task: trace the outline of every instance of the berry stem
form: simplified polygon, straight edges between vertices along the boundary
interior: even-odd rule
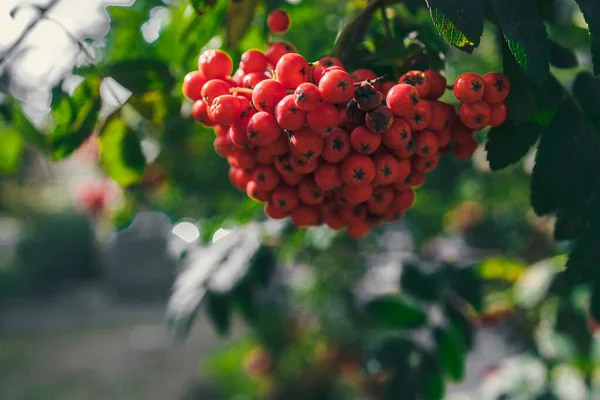
[[[233,95],[238,95],[236,94],[243,93],[252,94],[253,92],[253,90],[249,88],[241,88],[237,87],[235,88],[231,88],[230,91]]]
[[[367,83],[374,84],[384,79],[386,77],[384,76],[380,76],[375,79],[368,79],[364,81],[362,81],[356,82],[352,85],[357,87],[366,82]]]
[[[316,62],[309,62],[308,64],[311,68],[314,67],[320,66],[320,62],[318,61],[314,61]]]

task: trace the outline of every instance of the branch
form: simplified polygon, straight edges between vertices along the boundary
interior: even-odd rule
[[[0,67],[7,61],[10,56],[21,44],[40,21],[44,20],[47,14],[58,4],[60,0],[51,0],[47,6],[43,7],[39,7],[40,13],[36,19],[30,22],[24,30],[19,38],[6,50],[0,55]]]

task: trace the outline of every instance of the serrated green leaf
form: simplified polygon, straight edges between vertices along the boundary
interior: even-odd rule
[[[550,41],[550,64],[555,67],[565,69],[572,68],[578,66],[578,60],[574,52],[567,48],[559,44],[554,41]]]
[[[511,83],[511,89],[506,100],[508,108],[508,119],[517,124],[529,122],[535,108],[533,97],[529,88],[529,84],[515,60],[506,44],[504,44],[502,49],[503,61],[503,71]]]
[[[145,158],[141,150],[140,142],[133,131],[129,129],[123,120],[119,118],[112,118],[105,126],[100,138],[100,160],[105,171],[115,182],[122,186],[127,186],[140,182],[143,176],[145,167]]]
[[[134,94],[140,95],[147,92],[156,91],[167,93],[171,91],[176,81],[170,70],[169,65],[159,59],[149,58],[131,59],[120,60],[103,67],[102,71],[105,75],[111,77],[124,87]]]
[[[438,359],[446,375],[452,380],[457,382],[463,380],[465,373],[465,362],[467,350],[463,341],[459,330],[454,325],[450,324],[444,329],[437,329],[435,332]]]
[[[427,321],[427,317],[424,311],[416,305],[410,303],[400,297],[391,295],[386,295],[370,301],[365,305],[365,311],[374,321],[383,326],[393,329],[404,329],[415,328],[423,325]]]
[[[596,133],[600,135],[600,113],[598,112],[600,105],[600,79],[593,76],[587,72],[582,72],[576,77],[572,88],[573,94],[580,107],[595,127]]]
[[[483,30],[483,21],[485,17],[485,7],[484,2],[477,0],[426,0],[435,26],[448,43],[470,54],[479,44]]]
[[[0,174],[6,174],[11,173],[17,170],[21,164],[22,156],[25,147],[25,143],[21,132],[13,128],[6,128],[0,127],[0,139],[1,143],[0,148]]]
[[[205,298],[206,310],[218,333],[222,336],[228,335],[231,324],[232,305],[230,297],[226,294],[222,294],[209,291]]]
[[[487,153],[487,159],[490,164],[490,168],[495,171],[505,168],[521,160],[537,142],[540,136],[542,128],[538,125],[533,123],[527,123],[519,125],[515,125],[512,121],[508,121],[497,127],[493,128],[489,131],[485,145],[485,149]]]
[[[583,15],[588,25],[591,42],[591,52],[593,57],[594,71],[596,75],[600,74],[600,3],[595,0],[576,0]]]
[[[545,81],[549,71],[550,45],[544,23],[532,0],[490,0],[498,24],[501,29],[509,48],[515,59],[528,78],[534,83],[539,86]]]

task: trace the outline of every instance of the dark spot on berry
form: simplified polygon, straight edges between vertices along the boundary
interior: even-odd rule
[[[278,204],[280,208],[285,208],[287,206],[287,202],[285,200],[281,199],[279,201],[278,199]]]
[[[257,179],[260,182],[264,183],[266,181],[266,177],[264,173],[262,173],[262,172],[258,174]]]
[[[505,83],[503,79],[501,78],[497,78],[494,83],[493,85],[496,89],[498,92],[502,92],[505,88]]]
[[[335,127],[336,126],[327,126],[325,130],[326,133],[330,133]]]
[[[310,150],[307,152],[302,154],[307,160],[311,160],[314,156],[315,155],[313,151],[311,150]]]
[[[369,151],[371,148],[369,144],[361,144],[360,148],[361,152],[365,152],[365,153]]]
[[[413,94],[412,92],[410,96],[412,103],[412,105],[415,106],[419,103],[419,97],[417,93],[415,91]]]
[[[471,85],[471,90],[475,92],[478,92],[482,90],[483,88],[483,86],[480,81],[474,80]]]
[[[420,74],[410,74],[406,76],[405,77],[403,81],[403,82],[412,86],[418,86],[423,84],[424,82],[424,77]]]
[[[286,50],[290,52],[294,50],[293,49],[289,44],[285,44],[284,47]]]
[[[313,198],[317,199],[322,197],[323,194],[321,190],[317,188],[315,188],[314,190],[313,188],[312,194]]]
[[[300,166],[305,166],[306,164],[306,162],[301,159],[296,158],[294,159],[297,165],[298,164]]]
[[[295,105],[292,105],[289,109],[289,110],[294,116],[297,113],[298,109]]]
[[[348,83],[344,80],[339,80],[337,86],[343,92],[345,92],[346,91],[348,87]]]
[[[252,130],[251,129],[249,133],[248,131],[248,137],[251,139],[253,139],[257,137],[258,136],[258,132],[253,129]]]
[[[306,67],[304,67],[299,71],[303,77],[306,77],[307,76]]]
[[[353,178],[359,181],[362,181],[364,178],[366,173],[365,172],[363,169],[354,169],[353,172]]]
[[[334,65],[332,61],[331,60],[327,60],[323,62],[323,65],[325,68],[330,67]]]
[[[373,197],[374,201],[378,203],[382,201],[383,199],[383,195],[379,192],[378,192],[373,195]]]
[[[402,140],[406,140],[408,137],[408,133],[407,131],[403,131],[400,133],[400,137]]]
[[[261,101],[259,104],[259,108],[262,110],[267,111],[267,103],[265,101]]]
[[[424,166],[427,170],[428,169],[433,165],[433,162],[428,160],[429,161],[425,161]]]
[[[473,119],[476,124],[481,124],[484,120],[484,116],[480,114],[476,114],[478,115],[474,116],[474,119]]]
[[[381,169],[381,173],[382,173],[384,177],[387,177],[391,175],[392,173],[392,169],[387,165],[383,165],[385,166]]]
[[[344,143],[342,139],[338,137],[337,137],[332,140],[333,149],[337,151],[341,151],[344,147]]]
[[[416,148],[416,144],[414,140],[411,139],[405,146],[408,151],[411,151],[415,149]]]
[[[304,94],[303,90],[299,90],[301,91],[297,91],[295,95],[295,100],[296,102],[301,103],[303,102],[305,98],[305,94]]]
[[[415,123],[416,124],[424,120],[424,115],[422,114],[416,113],[415,112],[411,118]]]
[[[426,145],[421,148],[421,152],[424,154],[429,154],[430,150],[431,150],[430,146]]]
[[[283,169],[288,172],[293,172],[293,169],[291,164],[287,164],[283,166]]]

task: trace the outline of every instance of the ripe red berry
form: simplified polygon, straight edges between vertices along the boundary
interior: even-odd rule
[[[253,72],[247,74],[243,76],[240,86],[245,87],[243,88],[253,89],[257,86],[259,82],[269,79],[269,77],[263,72]]]
[[[275,141],[279,137],[281,130],[274,116],[266,112],[261,111],[253,115],[248,123],[246,131],[249,140],[256,145],[261,146],[267,145]]]
[[[204,100],[208,105],[212,105],[212,103],[216,97],[223,95],[229,94],[230,86],[225,81],[218,79],[211,79],[206,82],[203,86],[201,90],[201,95]]]
[[[297,188],[298,198],[305,204],[315,205],[323,202],[324,198],[324,191],[317,185],[313,176],[307,174],[299,184]]]
[[[490,104],[490,118],[488,124],[493,127],[499,126],[506,120],[507,116],[507,112],[508,112],[506,104],[503,102],[498,103]]]
[[[287,217],[288,213],[288,212],[282,209],[274,204],[268,201],[265,205],[264,211],[267,216],[273,219],[282,219]]]
[[[400,77],[398,83],[408,84],[416,88],[418,93],[421,98],[425,98],[428,94],[430,89],[430,83],[426,76],[424,72],[416,70],[412,70],[414,71],[409,71]]]
[[[350,75],[355,83],[357,82],[361,82],[369,80],[376,80],[378,77],[376,73],[369,69],[361,68],[352,72]],[[381,90],[381,83],[376,81],[373,85],[376,90]]]
[[[354,186],[348,185],[343,185],[339,192],[340,196],[340,202],[343,204],[352,206],[368,201],[372,194],[373,190],[371,185]]]
[[[338,67],[344,68],[344,66],[341,60],[335,57],[327,56],[325,56],[319,60],[319,66],[323,68],[323,70],[329,67],[336,66],[340,66]]]
[[[241,110],[241,105],[239,99],[232,95],[227,94],[216,97],[213,101],[209,110],[209,114],[212,120],[219,124],[227,125],[231,125],[240,118]]]
[[[319,66],[315,66],[313,65],[311,69],[311,74],[312,82],[316,85],[318,85],[325,72],[324,69]]]
[[[318,88],[322,98],[326,101],[334,104],[345,103],[351,99],[354,93],[353,81],[349,74],[342,70],[334,70],[325,73],[320,80],[318,84]]]
[[[491,72],[483,75],[482,78],[484,84],[483,99],[487,102],[491,104],[499,103],[505,100],[509,93],[510,89],[510,84],[508,78],[504,75],[500,73],[496,72]]]
[[[272,154],[267,146],[260,146],[255,148],[254,153],[254,157],[256,161],[260,164],[273,164],[275,156]]]
[[[410,140],[412,136],[410,127],[408,123],[402,119],[398,118],[394,118],[390,127],[386,131],[382,133],[382,141],[385,146],[391,149],[399,149],[406,145]]]
[[[324,140],[323,150],[321,155],[324,160],[331,163],[337,163],[343,160],[349,153],[351,149],[350,138],[346,132],[338,128],[334,128]]]
[[[391,152],[398,158],[408,158],[413,155],[416,151],[416,143],[413,136],[405,145],[398,149],[392,149]]]
[[[275,189],[278,184],[280,179],[280,175],[274,167],[270,165],[257,165],[253,172],[252,179],[256,182],[256,186],[259,190],[269,192]]]
[[[430,84],[430,88],[428,93],[426,97],[428,99],[434,100],[440,98],[445,92],[447,84],[446,78],[436,71],[430,69],[423,71],[426,77]]]
[[[424,183],[426,178],[424,173],[420,171],[413,169],[410,175],[405,179],[405,183],[408,187],[413,189],[421,187]]]
[[[369,233],[370,229],[370,227],[367,221],[363,220],[364,221],[357,222],[352,224],[347,227],[347,231],[348,235],[355,239],[359,239],[365,236]]]
[[[455,81],[453,88],[453,92],[456,99],[462,103],[473,103],[481,100],[484,92],[484,83],[482,77],[472,72],[468,72],[459,76]]]
[[[396,182],[400,181],[404,181],[410,174],[412,169],[412,165],[410,159],[411,158],[403,158],[401,159],[397,159],[396,178]]]
[[[232,183],[241,191],[245,191],[247,185],[251,178],[252,174],[250,171],[244,169],[233,167],[229,167],[229,178]]]
[[[241,56],[240,67],[246,74],[253,73],[262,73],[266,70],[267,66],[267,59],[265,53],[259,50],[255,49],[251,49],[244,52]]]
[[[295,47],[290,43],[283,41],[272,43],[267,50],[266,55],[269,65],[274,69],[280,58],[284,55],[290,53],[296,53]]]
[[[439,147],[442,148],[448,146],[451,140],[451,129],[452,128],[448,127],[440,131],[435,132],[437,136]]]
[[[469,128],[476,130],[481,129],[487,125],[490,119],[491,112],[490,107],[488,103],[484,101],[478,101],[478,102],[467,104],[461,104],[459,111],[459,116],[462,123]]]
[[[287,32],[290,26],[290,19],[289,14],[285,11],[281,9],[275,9],[268,14],[267,20],[267,24],[270,31],[277,34],[281,34]]]
[[[379,147],[381,143],[381,135],[373,132],[365,126],[359,126],[353,130],[350,136],[350,141],[353,149],[359,153],[366,154],[371,154],[375,152]]]
[[[386,104],[394,114],[401,117],[409,118],[414,114],[414,109],[420,102],[420,98],[418,94],[417,89],[410,85],[406,84],[396,84],[388,92],[386,96]]]
[[[228,164],[233,167],[244,169],[253,169],[256,164],[255,160],[252,153],[248,151],[242,150],[238,150],[231,153],[227,158]]]
[[[377,185],[389,185],[397,180],[398,172],[398,163],[395,157],[390,154],[381,154],[374,157],[374,162],[376,170],[376,174],[373,182]]]
[[[232,80],[235,82],[236,86],[241,86],[242,84],[242,80],[246,74],[241,68],[238,68],[232,77]]]
[[[306,112],[298,108],[295,103],[294,95],[290,94],[283,98],[277,105],[275,111],[275,115],[279,126],[283,129],[291,131],[297,130],[305,126],[306,120]]]
[[[452,106],[446,103],[436,100],[430,101],[431,111],[431,116],[429,124],[428,129],[435,131],[440,131],[446,128],[449,124],[451,120],[451,114],[455,113],[455,112]]]
[[[396,211],[403,211],[408,209],[412,207],[415,203],[416,198],[415,197],[414,191],[410,190],[405,190],[396,192],[394,197],[392,201],[394,207]]]
[[[431,120],[432,110],[430,103],[427,101],[420,101],[417,105],[413,107],[413,110],[407,121],[412,131],[422,130],[428,127]]]
[[[201,71],[192,71],[185,75],[182,87],[182,92],[186,98],[190,100],[195,101],[202,99],[201,91],[203,86],[207,80]]]
[[[310,226],[318,225],[320,221],[320,215],[316,207],[307,205],[299,204],[295,209],[291,211],[290,216],[294,224],[299,227]]]
[[[366,126],[374,133],[381,134],[391,127],[394,117],[392,113],[389,108],[383,105],[381,105],[373,110],[367,112],[365,119]]]
[[[276,105],[286,96],[286,88],[279,82],[272,79],[268,79],[260,82],[256,85],[252,92],[252,102],[257,110],[272,113],[274,113]]]
[[[425,131],[415,132],[414,138],[416,145],[416,154],[422,156],[426,156],[434,154],[438,152],[439,145],[437,139],[437,137],[434,132],[427,130],[423,130]]]
[[[230,75],[233,70],[233,63],[231,57],[223,51],[210,49],[203,52],[200,56],[198,62],[198,69],[202,72],[206,79],[211,79],[224,78]]]
[[[326,102],[321,102],[313,109],[307,113],[307,124],[309,128],[319,135],[325,136],[338,126],[340,119],[340,111],[333,105]]]
[[[216,136],[213,142],[213,146],[217,154],[221,157],[225,158],[234,151],[234,147],[229,137],[227,136]]]
[[[317,157],[322,153],[324,145],[324,141],[322,137],[318,135],[310,129],[306,128],[302,128],[302,129],[295,131],[291,137],[289,147],[291,152],[297,157],[307,160],[311,160]]]
[[[279,185],[271,194],[270,201],[275,205],[285,211],[291,211],[297,206],[298,202],[297,191],[294,187],[286,185]]]
[[[275,70],[277,79],[284,87],[294,89],[301,84],[308,81],[309,75],[309,67],[305,58],[299,54],[295,53],[290,53],[282,56],[277,63]]]
[[[439,152],[431,155],[425,156],[420,156],[416,155],[411,158],[412,163],[412,167],[416,170],[424,172],[429,172],[433,170],[437,167],[439,160]]]
[[[288,185],[293,186],[297,185],[300,181],[302,179],[303,175],[298,172],[296,172],[292,166],[291,157],[287,154],[285,155],[277,156],[275,159],[274,165],[277,170],[283,179]]]
[[[257,182],[251,179],[248,183],[246,187],[246,193],[250,198],[260,202],[269,202],[270,192],[259,189]]]
[[[339,216],[338,211],[338,207],[334,205],[330,205],[328,204],[323,207],[321,211],[322,220],[330,229],[335,230],[341,229],[345,225]]]
[[[312,173],[317,169],[320,163],[320,158],[317,157],[309,160],[303,157],[297,157],[290,153],[290,160],[293,170],[299,173],[304,175]]]
[[[280,133],[277,139],[273,142],[263,147],[268,150],[272,155],[277,156],[283,155],[289,152],[289,140],[286,134]]]
[[[247,135],[247,127],[251,117],[246,117],[238,120],[230,126],[228,134],[229,137],[234,146],[241,149],[250,149],[255,147],[254,143],[250,141]]]
[[[215,124],[213,128],[213,130],[216,136],[228,136],[229,134],[229,129],[230,127],[226,125],[216,124]]]
[[[340,164],[322,163],[316,170],[314,174],[314,178],[316,183],[322,190],[327,191],[331,190],[336,189],[342,186],[342,181],[340,173]]]
[[[381,92],[384,98],[386,97],[389,91],[392,87],[396,85],[396,82],[390,81],[386,81],[381,84]]]
[[[301,84],[295,89],[294,96],[294,100],[297,107],[302,110],[307,111],[311,111],[318,105],[321,100],[321,96],[319,92],[318,87],[311,83],[307,82]]]
[[[216,124],[211,118],[208,113],[208,108],[206,102],[203,100],[198,100],[193,103],[192,110],[192,114],[195,119],[199,122],[208,127],[213,126]]]
[[[394,192],[392,188],[388,186],[381,186],[374,188],[371,196],[367,202],[367,210],[370,214],[379,215],[383,215],[387,210],[392,202],[394,196]]]
[[[367,216],[367,210],[364,204],[359,204],[361,205],[356,205],[341,207],[338,212],[340,217],[345,224],[350,225],[362,221],[364,221]]]
[[[465,126],[459,119],[451,127],[451,136],[454,141],[458,143],[469,141],[473,138],[474,131]]]
[[[375,177],[376,173],[375,165],[372,159],[366,155],[356,154],[347,157],[342,163],[340,172],[342,180],[347,184],[351,186],[361,186],[370,184]]]
[[[472,154],[474,153],[478,146],[476,141],[472,137],[460,142],[456,143],[453,150],[455,155],[460,159],[465,161],[471,158]]]

